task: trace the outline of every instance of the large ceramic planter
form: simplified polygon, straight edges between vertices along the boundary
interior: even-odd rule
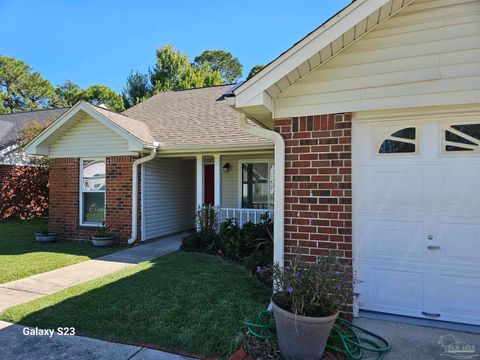
[[[110,246],[114,244],[114,242],[115,236],[109,236],[103,237],[93,236],[92,238],[92,242],[94,246],[101,247]]]
[[[36,241],[41,242],[51,242],[56,241],[57,237],[57,234],[48,232],[50,233],[35,233],[35,237]]]
[[[339,313],[326,317],[311,317],[296,315],[290,312],[284,310],[276,305],[272,298],[272,307],[275,320],[279,349],[284,359],[289,360],[317,360],[321,359],[325,349],[326,344],[336,319]]]

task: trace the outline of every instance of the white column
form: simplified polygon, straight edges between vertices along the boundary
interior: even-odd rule
[[[197,210],[201,207],[203,206],[204,200],[204,172],[203,155],[196,155],[196,200]]]
[[[221,155],[219,154],[215,154],[214,157],[214,206],[219,209],[221,208],[221,174],[222,170],[221,163]]]

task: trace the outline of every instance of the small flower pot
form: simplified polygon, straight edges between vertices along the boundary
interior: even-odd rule
[[[36,241],[41,242],[52,242],[56,241],[57,237],[57,234],[48,232],[49,233],[37,233],[36,231],[35,236]]]
[[[285,310],[276,305],[273,296],[272,301],[272,306],[275,322],[279,348],[284,359],[309,360],[319,360],[322,358],[325,348],[327,342],[334,324],[338,316],[338,313],[325,317],[313,317],[297,315],[291,312]]]
[[[92,243],[94,246],[101,247],[110,246],[114,244],[115,236],[107,236],[103,237],[93,236],[92,239]]]

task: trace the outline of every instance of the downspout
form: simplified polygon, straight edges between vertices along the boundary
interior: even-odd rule
[[[156,157],[159,144],[157,141],[153,143],[154,146],[148,156],[138,159],[133,162],[132,169],[132,213],[131,234],[131,238],[127,240],[128,244],[132,244],[136,241],[138,230],[138,176],[138,166],[151,160]]]
[[[266,138],[274,142],[275,181],[274,198],[274,264],[278,263],[282,268],[284,264],[284,213],[285,173],[285,143],[283,137],[278,133],[268,129],[250,125],[247,120],[247,116],[243,113],[240,113],[239,120],[240,126],[242,129],[255,136]]]

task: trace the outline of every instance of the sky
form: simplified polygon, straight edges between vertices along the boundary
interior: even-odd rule
[[[69,79],[83,87],[95,84],[104,84],[119,92],[123,89],[127,77],[131,70],[147,71],[148,67],[155,65],[155,49],[170,43],[193,59],[207,49],[221,49],[231,52],[243,64],[243,77],[255,64],[267,64],[350,2],[346,0],[281,0],[211,1],[171,0],[167,1],[121,0],[0,0],[0,14],[2,33],[0,40],[0,54],[17,58],[26,62],[54,85],[58,85]]]

